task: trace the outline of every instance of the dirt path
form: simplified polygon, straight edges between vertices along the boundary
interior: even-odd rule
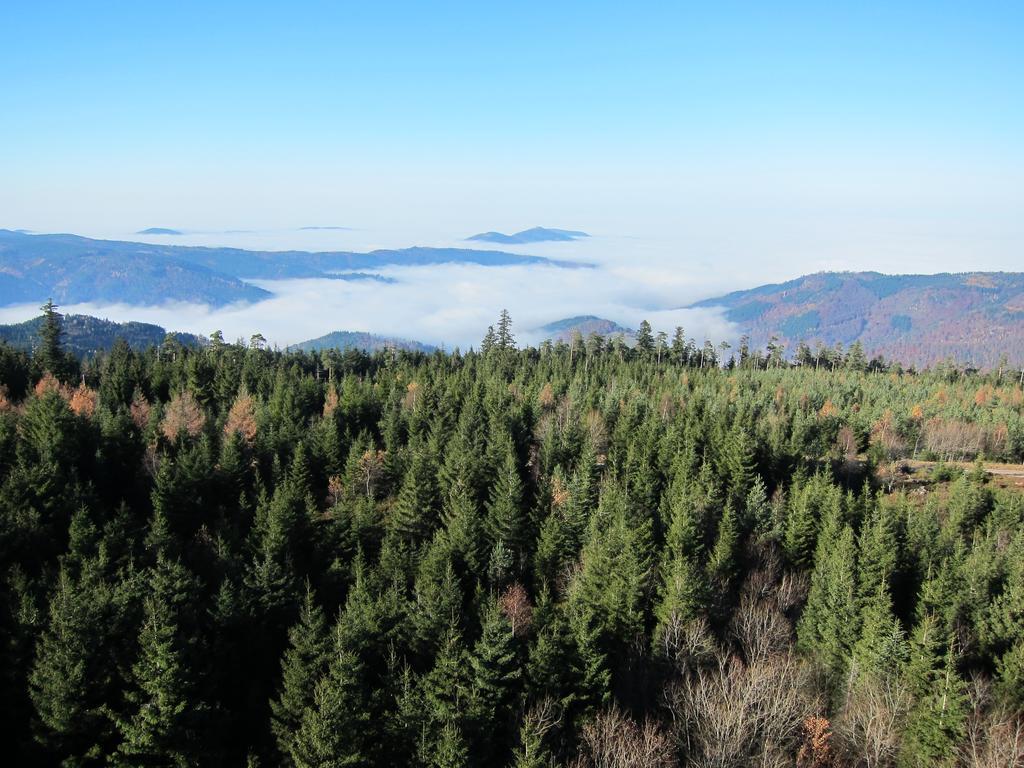
[[[1019,465],[985,462],[983,466],[986,472],[991,475],[1012,478],[1024,478],[1024,465]],[[920,469],[930,469],[939,465],[939,462],[933,462],[917,460],[905,460],[904,464],[916,471]],[[970,471],[974,466],[974,462],[944,462],[945,466],[954,467]]]

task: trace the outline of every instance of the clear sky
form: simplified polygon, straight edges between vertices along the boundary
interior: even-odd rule
[[[512,230],[537,225],[582,229],[617,238],[614,258],[637,259],[623,243],[631,237],[658,243],[661,260],[721,271],[743,284],[823,268],[877,267],[891,271],[1021,268],[1024,257],[1024,2],[618,2],[554,3],[322,2],[34,2],[6,2],[0,17],[0,227],[117,235],[154,225],[213,231],[342,224],[387,237],[441,242],[485,229]]]

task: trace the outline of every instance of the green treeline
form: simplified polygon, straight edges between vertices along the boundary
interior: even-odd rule
[[[1021,461],[1024,456],[1024,393],[1012,375],[878,370],[853,352],[802,366],[750,352],[721,367],[725,346],[701,348],[643,326],[634,346],[598,337],[517,350],[507,314],[475,353],[280,353],[259,343],[185,348],[173,341],[141,353],[120,342],[110,353],[82,363],[62,351],[58,318],[52,310],[35,357],[0,345],[0,724],[10,765],[236,766],[876,766],[1015,765],[1024,750],[1024,493],[994,488],[981,470],[945,469],[932,487],[907,492],[895,481],[902,459]]]

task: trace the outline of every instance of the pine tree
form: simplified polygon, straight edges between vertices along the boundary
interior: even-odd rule
[[[108,718],[104,715],[104,705],[114,683],[112,667],[104,654],[103,630],[109,625],[108,610],[114,597],[108,587],[88,570],[77,583],[66,569],[61,569],[49,606],[49,619],[37,645],[35,661],[29,676],[29,693],[42,727],[35,737],[52,756],[85,763],[90,758],[98,760],[104,757],[113,740]]]
[[[430,535],[437,523],[436,469],[429,447],[421,444],[413,450],[411,464],[405,475],[398,498],[392,511],[392,529],[402,541],[417,547]]]
[[[330,640],[322,610],[317,603],[311,586],[307,581],[305,598],[299,614],[299,621],[288,631],[289,644],[281,663],[281,680],[278,696],[271,701],[271,728],[283,759],[290,761],[292,741],[301,723],[304,711],[313,705],[313,692],[316,684],[326,670],[330,649]]]
[[[515,339],[512,333],[512,321],[509,313],[506,309],[502,309],[497,327],[497,347],[503,351],[511,351],[515,349]]]
[[[298,768],[336,768],[371,765],[363,747],[367,717],[362,705],[361,667],[356,656],[348,651],[336,648],[331,655],[327,672],[314,687],[312,705],[306,709],[300,726],[291,741],[290,752],[292,763]]]
[[[807,603],[798,625],[798,639],[800,647],[814,655],[826,671],[834,691],[838,689],[848,667],[851,650],[858,633],[857,620],[859,616],[855,581],[856,551],[852,529],[846,525],[836,533],[834,522],[830,529],[824,530],[820,539]]]
[[[672,338],[671,349],[673,361],[678,365],[684,365],[688,363],[687,347],[685,337],[685,333],[683,327],[677,325]]]
[[[901,669],[907,658],[908,648],[902,625],[893,614],[891,600],[887,590],[881,587],[876,594],[863,597],[859,621],[860,635],[852,650],[852,659],[857,672],[879,678],[894,674]]]
[[[470,574],[478,576],[482,574],[485,562],[486,544],[481,517],[468,484],[461,479],[457,479],[452,483],[442,506],[442,524],[454,559]]]
[[[723,586],[723,592],[728,592],[727,587],[739,572],[738,549],[740,535],[738,521],[731,503],[727,503],[720,521],[714,546],[711,551],[708,563],[708,573],[712,581]]]
[[[57,311],[57,306],[53,302],[51,298],[40,308],[43,313],[43,322],[39,328],[40,344],[36,354],[40,367],[44,371],[48,371],[59,379],[63,378],[65,371],[62,341],[63,334],[62,317]]]
[[[455,721],[448,721],[441,729],[436,743],[424,761],[425,765],[435,768],[465,768],[470,765],[469,750],[461,729]]]
[[[870,506],[858,537],[858,595],[861,600],[869,600],[881,592],[889,593],[897,572],[900,556],[901,537],[894,517],[886,505],[876,503]]]
[[[470,657],[471,679],[470,711],[474,722],[482,734],[489,734],[488,740],[480,745],[480,755],[496,755],[501,745],[499,732],[496,726],[509,722],[513,703],[518,695],[521,675],[515,639],[511,625],[495,601],[490,601],[485,609],[481,636],[475,645]]]
[[[665,633],[678,624],[684,624],[698,617],[707,605],[707,582],[699,564],[704,547],[700,521],[696,518],[694,506],[686,486],[686,479],[680,473],[672,484],[669,494],[669,524],[661,564],[659,598],[655,611],[657,622],[655,633],[655,648],[661,648],[665,639]]]
[[[956,755],[956,749],[964,730],[966,715],[965,706],[966,700],[964,683],[957,673],[953,639],[945,640],[940,636],[939,623],[933,615],[926,615],[919,623],[914,632],[906,675],[913,701],[907,720],[897,762],[899,768],[920,768],[953,765]]]
[[[756,471],[757,445],[755,440],[745,428],[740,426],[732,429],[729,434],[726,445],[725,466],[728,478],[729,498],[737,509],[742,510],[745,505],[748,494],[757,476]]]
[[[1010,707],[1018,711],[1024,709],[1024,639],[1020,639],[1000,657],[997,663],[997,689],[1004,702]]]
[[[651,325],[647,320],[643,320],[640,324],[635,338],[636,342],[635,348],[638,353],[646,359],[648,359],[653,355],[654,349],[654,338]]]
[[[511,438],[506,438],[501,462],[487,508],[486,529],[493,548],[501,546],[511,559],[514,568],[519,566],[522,561],[527,534],[525,517],[523,511],[523,486],[518,467],[518,461]]]
[[[424,655],[432,656],[442,641],[446,629],[454,625],[462,613],[463,595],[452,563],[451,550],[446,537],[443,533],[438,533],[426,549],[426,553],[420,563],[414,587],[414,593],[410,616],[417,647]]]
[[[490,355],[497,345],[497,338],[494,327],[493,325],[488,327],[487,331],[481,342],[481,354],[485,356]]]
[[[144,619],[139,635],[139,656],[132,668],[132,683],[126,695],[130,707],[127,718],[118,722],[123,739],[119,749],[118,761],[128,765],[160,763],[182,766],[193,765],[195,758],[197,716],[204,706],[196,700],[193,679],[195,659],[187,654],[187,642],[180,624],[180,612],[194,586],[184,567],[161,556],[153,572],[151,592],[145,600]]]
[[[446,632],[437,652],[433,667],[422,679],[422,687],[426,712],[431,721],[438,727],[442,724],[454,721],[463,721],[469,709],[472,693],[471,671],[468,663],[468,655],[461,634],[456,626],[451,626]]]

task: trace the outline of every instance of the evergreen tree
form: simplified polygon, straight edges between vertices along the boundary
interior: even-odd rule
[[[509,351],[515,349],[515,339],[512,333],[512,321],[509,313],[506,309],[502,309],[497,326],[496,341],[498,348],[504,351]]]
[[[858,616],[855,579],[856,553],[852,529],[848,526],[835,530],[837,524],[833,523],[830,530],[823,531],[818,547],[808,600],[798,626],[798,638],[801,647],[815,656],[827,672],[834,689],[839,685],[848,667],[850,654],[858,633],[857,620]]]
[[[945,641],[940,637],[939,623],[934,616],[927,615],[919,623],[914,632],[906,674],[913,701],[907,720],[897,762],[900,768],[954,765],[957,745],[964,732],[966,713],[965,709],[966,699],[964,685],[956,670],[956,658],[952,639]]]
[[[642,320],[635,337],[636,341],[635,347],[638,354],[648,359],[653,355],[654,349],[654,338],[651,325],[647,320]]]
[[[35,661],[29,676],[29,692],[41,726],[35,737],[50,755],[70,762],[99,764],[106,757],[113,738],[104,709],[115,682],[113,666],[104,653],[103,630],[110,624],[109,612],[114,598],[106,584],[96,579],[97,574],[87,571],[77,583],[64,568],[59,574],[49,608],[49,619],[38,643]]]
[[[314,687],[312,705],[306,709],[300,726],[290,742],[290,757],[295,768],[337,768],[372,765],[363,747],[366,717],[362,707],[360,665],[355,655],[346,650],[336,649],[331,654],[327,672]]]
[[[424,762],[433,768],[465,768],[470,765],[469,750],[460,727],[454,722],[448,722],[441,729],[437,742]]]
[[[523,511],[523,485],[519,474],[518,461],[511,438],[506,438],[503,455],[487,508],[486,528],[493,548],[501,547],[511,560],[513,567],[517,567],[522,561],[527,534],[525,517]]]
[[[313,689],[326,669],[330,648],[330,640],[322,611],[317,603],[311,586],[307,581],[305,598],[300,613],[298,622],[288,631],[289,644],[281,663],[281,680],[278,696],[271,701],[271,728],[283,759],[290,762],[292,741],[301,723],[305,710],[313,705]]]
[[[483,619],[482,633],[469,659],[472,675],[470,709],[473,721],[481,734],[487,734],[489,738],[479,744],[479,756],[498,754],[501,746],[501,731],[506,729],[495,726],[509,722],[513,704],[518,694],[521,676],[515,639],[509,621],[493,601],[487,605]]]
[[[126,695],[130,707],[127,718],[118,722],[123,739],[119,749],[118,761],[128,765],[161,763],[182,766],[192,765],[195,759],[197,716],[204,706],[196,700],[193,676],[196,658],[190,656],[181,623],[181,612],[193,585],[184,567],[161,556],[152,575],[151,593],[146,597],[143,622],[139,635],[139,656],[132,668],[132,683]]]
[[[48,371],[59,379],[63,378],[65,371],[62,341],[63,334],[62,317],[57,311],[57,306],[53,302],[51,298],[40,308],[43,313],[43,321],[39,330],[40,344],[36,354],[40,368],[44,371]]]
[[[664,652],[672,632],[677,626],[686,624],[700,616],[708,603],[708,585],[700,563],[703,544],[700,523],[696,518],[694,506],[685,486],[685,478],[680,477],[673,483],[669,508],[670,522],[666,538],[665,550],[661,560],[661,581],[655,614],[657,621],[654,637],[655,651]]]
[[[400,539],[416,547],[431,533],[437,523],[436,468],[428,446],[421,445],[413,450],[411,463],[403,481],[399,495],[392,512],[392,529]]]

